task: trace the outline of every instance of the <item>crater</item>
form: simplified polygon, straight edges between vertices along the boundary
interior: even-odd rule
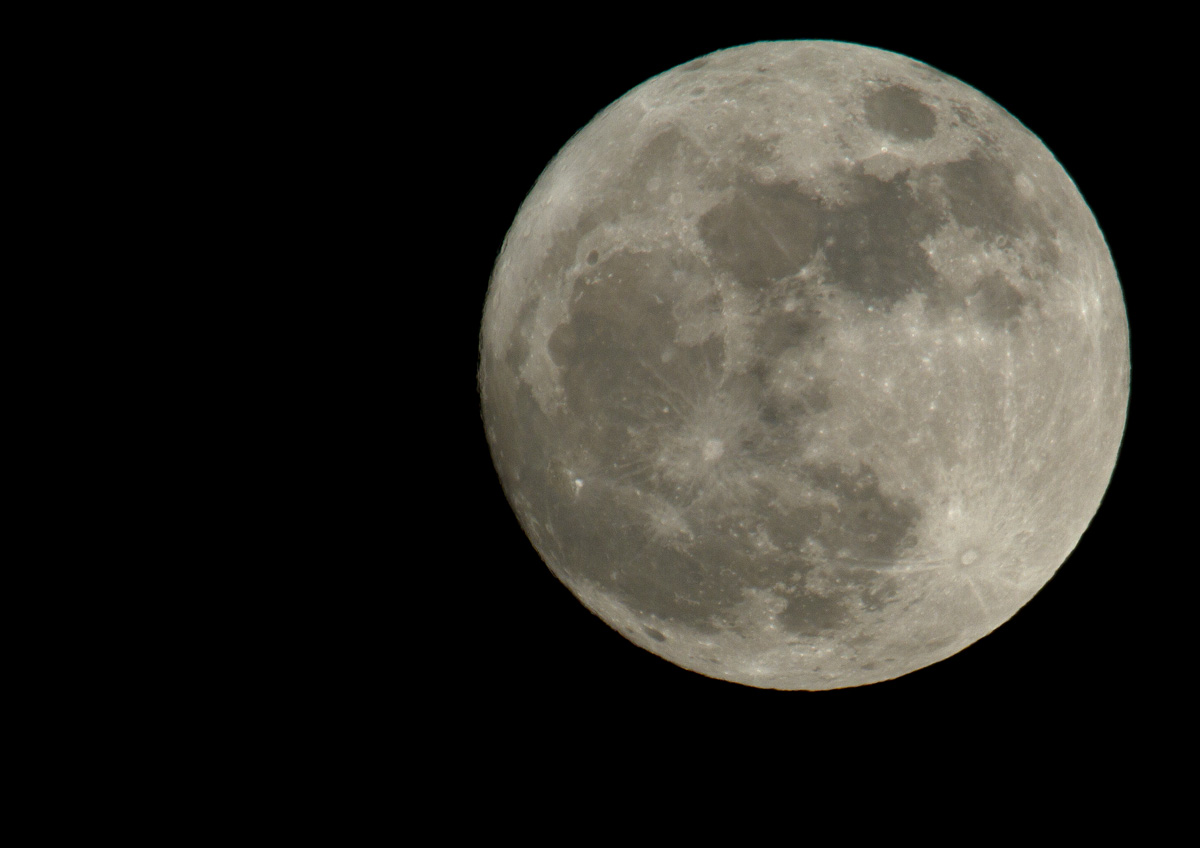
[[[978,128],[979,122],[974,112],[966,106],[959,104],[953,105],[953,112],[962,123],[972,128]]]
[[[877,612],[895,600],[899,595],[899,583],[893,576],[884,575],[878,579],[872,581],[860,594],[863,607],[868,611]]]
[[[941,651],[951,646],[956,640],[956,636],[949,635],[928,640],[924,645],[928,650],[935,651]]]
[[[667,637],[659,631],[653,628],[647,626],[643,626],[643,630],[648,636],[656,641],[661,642],[667,641]]]
[[[893,85],[868,95],[865,100],[865,110],[867,122],[871,127],[897,140],[908,141],[926,140],[933,137],[936,124],[936,116],[933,108],[922,102],[917,91],[905,85]]]

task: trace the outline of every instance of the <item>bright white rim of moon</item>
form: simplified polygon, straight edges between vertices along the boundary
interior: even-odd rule
[[[1043,586],[1074,548],[1099,505],[1116,461],[1129,393],[1128,327],[1118,277],[1096,221],[1069,176],[1035,135],[974,88],[906,56],[838,41],[761,42],[711,54],[647,80],[597,115],[551,161],[516,216],[495,267],[483,317],[479,385],[486,432],[505,493],[528,537],[555,575],[591,610],[636,644],[687,669],[754,687],[814,690],[869,684],[911,672],[956,653],[1004,623]]]

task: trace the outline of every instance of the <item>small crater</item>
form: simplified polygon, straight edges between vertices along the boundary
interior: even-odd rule
[[[955,114],[963,124],[976,129],[979,125],[978,119],[973,111],[966,107],[961,105],[956,105],[952,108]]]
[[[960,561],[963,566],[970,566],[977,560],[979,555],[978,552],[973,549],[969,549],[961,555]]]
[[[761,165],[753,169],[753,176],[756,182],[762,185],[767,185],[774,181],[776,174],[775,170],[771,167],[767,165]]]
[[[587,255],[586,260],[589,265],[595,265],[599,260],[599,253],[595,250],[593,250]]]
[[[946,636],[929,640],[926,644],[926,648],[935,651],[941,651],[953,644],[956,639],[952,636]]]
[[[657,630],[647,626],[643,626],[643,630],[648,636],[656,641],[661,642],[667,641],[667,637]]]
[[[702,69],[708,64],[708,60],[704,58],[699,58],[682,66],[682,71],[696,71]]]
[[[899,583],[893,578],[886,578],[874,582],[861,592],[861,597],[864,608],[870,611],[879,611],[897,598],[899,593]]]

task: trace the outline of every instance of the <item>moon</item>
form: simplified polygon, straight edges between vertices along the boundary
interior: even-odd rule
[[[1120,285],[1101,230],[1071,179],[1037,137],[982,93],[910,57],[845,42],[760,42],[713,53],[647,80],[598,114],[550,162],[519,210],[495,265],[483,313],[478,381],[484,427],[503,489],[521,526],[547,565],[584,605],[632,642],[688,670],[754,687],[810,691],[867,685],[913,672],[953,655],[1000,626],[1037,593],[1072,551],[1098,508],[1115,465],[1129,396],[1128,326]]]

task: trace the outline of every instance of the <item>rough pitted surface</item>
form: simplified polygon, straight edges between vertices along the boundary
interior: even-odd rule
[[[723,51],[669,71],[638,87],[597,116],[551,163],[519,212],[496,266],[484,316],[479,381],[487,434],[504,488],[522,525],[549,566],[589,608],[645,649],[704,674],[757,686],[812,690],[864,684],[906,673],[951,655],[1003,623],[1042,586],[1070,553],[1096,510],[1116,460],[1128,395],[1127,325],[1118,281],[1096,222],[1069,178],[1036,137],[973,88],[897,54],[833,42],[774,42]]]

